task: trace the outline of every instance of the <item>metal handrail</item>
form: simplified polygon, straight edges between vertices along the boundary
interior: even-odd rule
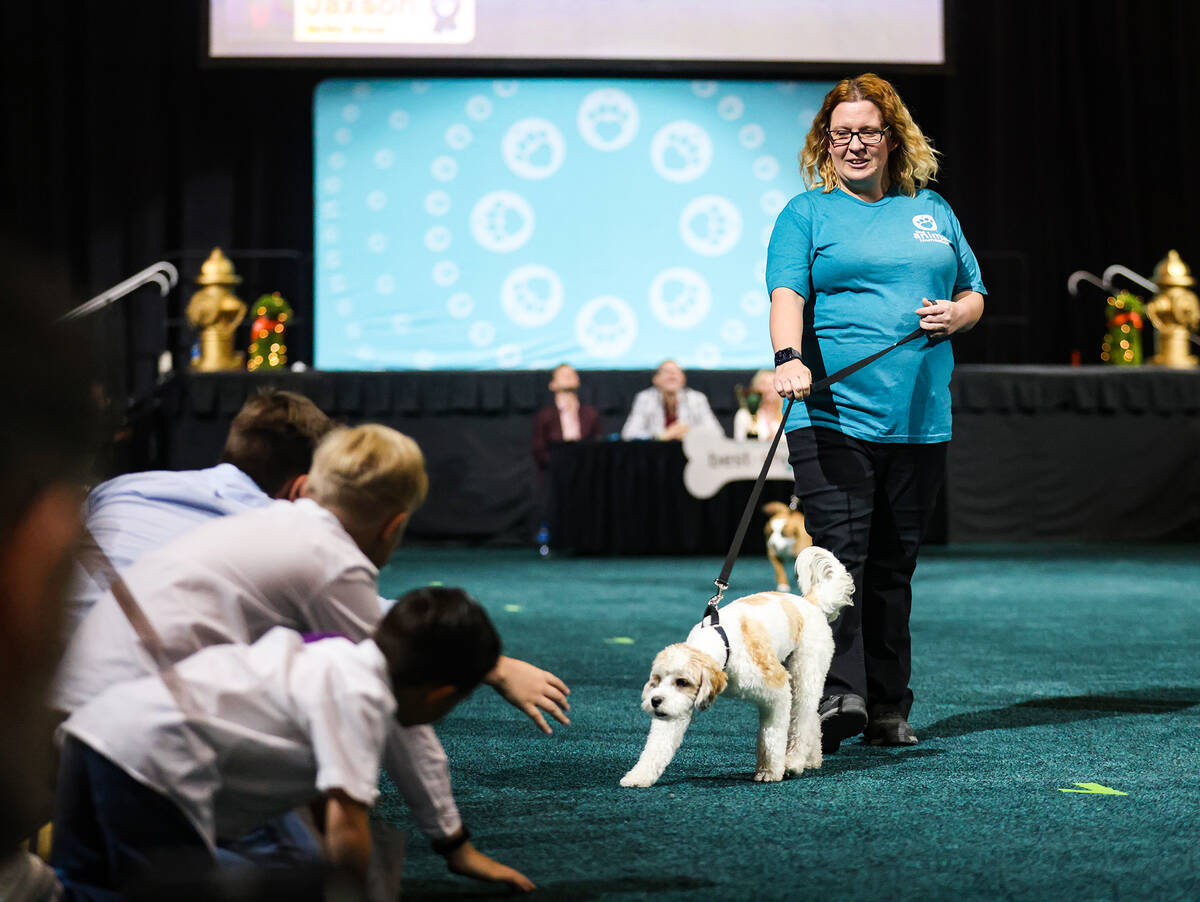
[[[144,285],[151,283],[158,284],[161,297],[166,297],[169,292],[178,282],[178,271],[174,265],[166,261],[159,261],[111,288],[87,301],[63,315],[59,320],[67,321],[84,317],[106,307]]]
[[[1085,281],[1105,291],[1112,291],[1112,287],[1107,279],[1102,280],[1094,274],[1084,270],[1079,270],[1070,275],[1067,282],[1067,287],[1068,291],[1073,297],[1077,297],[1079,293],[1078,288],[1080,282]]]
[[[1124,266],[1119,264],[1113,264],[1104,270],[1102,278],[1084,270],[1076,271],[1069,276],[1067,283],[1068,292],[1073,296],[1078,296],[1078,289],[1080,282],[1087,282],[1107,292],[1112,293],[1116,291],[1113,281],[1114,276],[1119,275],[1138,285],[1151,293],[1159,293],[1159,288],[1155,283]]]
[[[1153,293],[1158,293],[1160,289],[1158,285],[1124,266],[1115,264],[1108,267],[1104,272],[1104,280],[1111,285],[1113,275],[1121,275],[1145,289]]]

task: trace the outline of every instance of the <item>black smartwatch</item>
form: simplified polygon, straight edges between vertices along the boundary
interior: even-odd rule
[[[783,349],[776,351],[774,355],[774,364],[777,367],[791,360],[801,360],[801,353],[794,348],[788,347]]]
[[[470,833],[464,824],[456,834],[437,840],[432,841],[431,846],[436,853],[443,856],[447,856],[455,851],[467,842],[470,838]]]

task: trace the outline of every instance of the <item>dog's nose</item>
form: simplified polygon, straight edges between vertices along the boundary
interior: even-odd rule
[[[657,709],[663,701],[663,697],[659,696],[653,696],[650,700],[652,707]]]

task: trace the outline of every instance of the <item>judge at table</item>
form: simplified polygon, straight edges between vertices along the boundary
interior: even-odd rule
[[[686,388],[686,377],[681,367],[671,359],[661,363],[652,380],[652,387],[641,391],[635,396],[631,411],[621,432],[622,439],[629,440],[641,439],[680,440],[692,429],[712,430],[723,435],[723,430],[713,413],[706,397],[702,392]]]
[[[533,452],[539,471],[543,472],[549,467],[549,443],[597,438],[602,435],[600,418],[595,407],[581,404],[578,398],[580,382],[578,374],[574,368],[564,363],[555,368],[548,386],[554,397],[553,403],[539,410],[535,416],[532,442]]]

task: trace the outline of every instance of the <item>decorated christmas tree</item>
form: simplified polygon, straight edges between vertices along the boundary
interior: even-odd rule
[[[1119,366],[1137,366],[1143,363],[1142,344],[1143,314],[1145,306],[1142,300],[1127,291],[1122,291],[1107,299],[1107,332],[1102,344],[1101,360]]]
[[[247,367],[251,371],[259,369],[277,369],[285,367],[287,362],[285,338],[286,324],[292,313],[291,307],[278,292],[260,296],[254,307],[255,319],[251,327],[251,342],[249,348]]]

